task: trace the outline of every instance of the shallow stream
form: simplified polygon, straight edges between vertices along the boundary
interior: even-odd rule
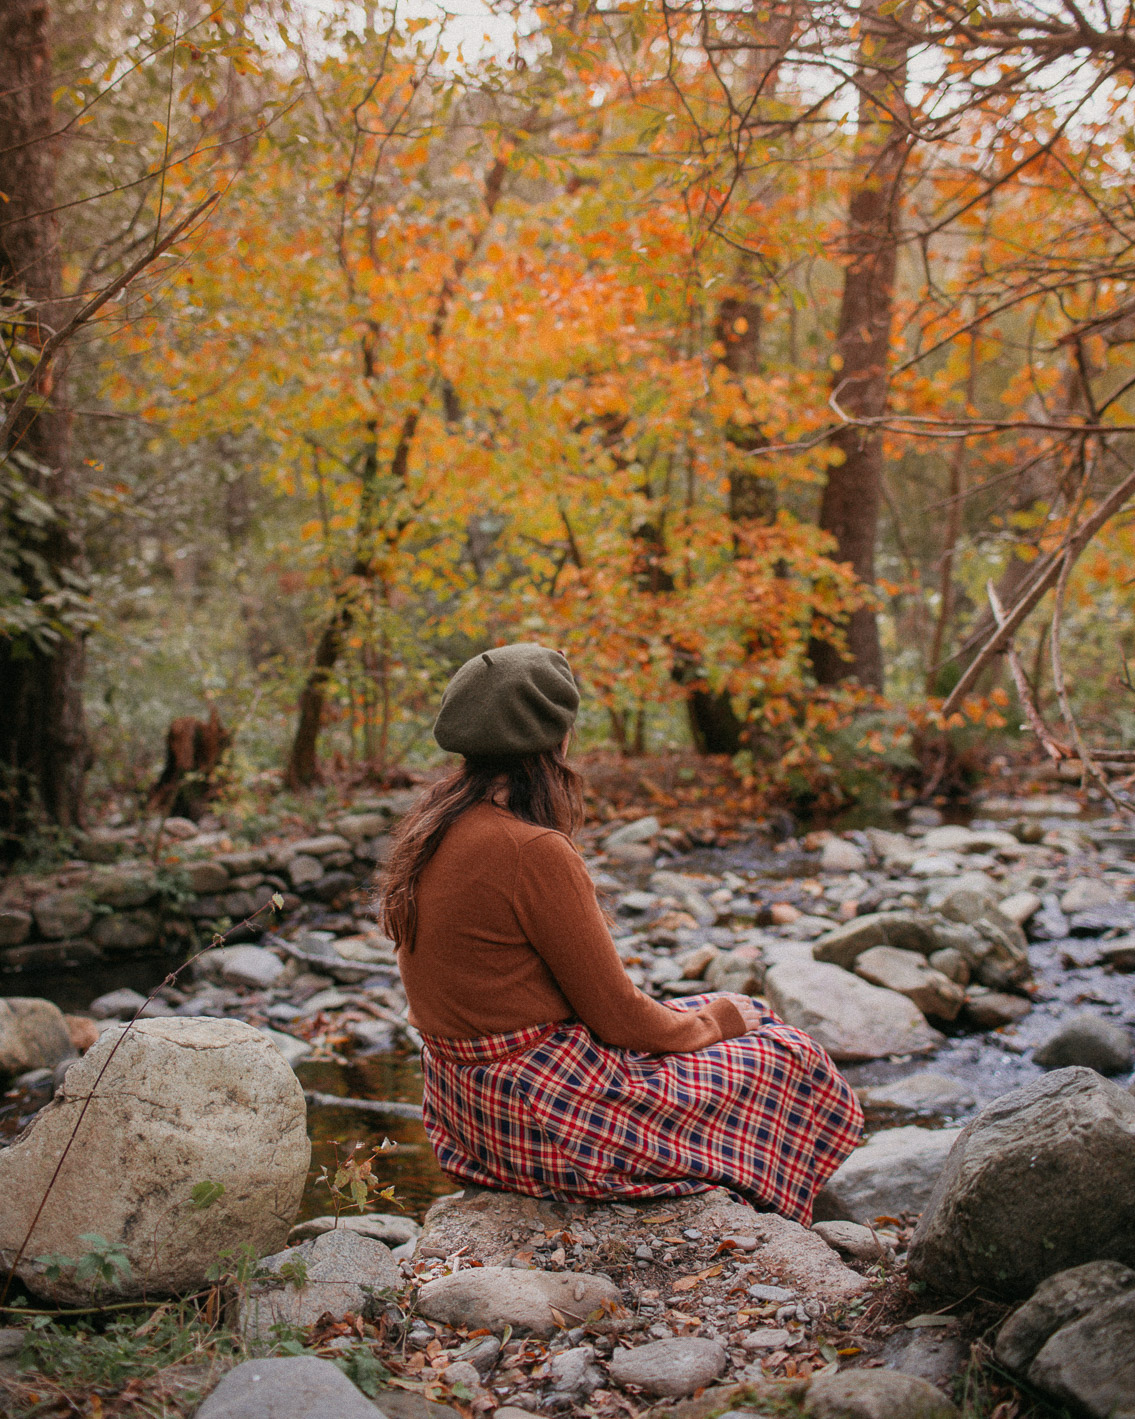
[[[1069,1015],[1091,1008],[1130,1028],[1135,1026],[1135,973],[1121,974],[1095,964],[1099,939],[1071,937],[1030,943],[1029,952],[1035,983],[1032,1012],[1016,1025],[979,1034],[956,1031],[935,1053],[845,1066],[844,1072],[855,1088],[874,1088],[916,1074],[943,1074],[962,1087],[959,1097],[941,1111],[868,1110],[869,1129],[914,1123],[935,1129],[965,1119],[989,1101],[1043,1073],[1030,1055]],[[418,1219],[435,1198],[453,1190],[453,1183],[440,1172],[420,1122],[351,1108],[312,1103],[307,1114],[314,1150],[301,1216],[308,1217],[330,1211],[332,1200],[320,1174],[356,1143],[369,1149],[388,1140],[393,1145],[378,1165],[382,1176],[393,1184],[401,1207]],[[295,1069],[305,1091],[347,1098],[420,1104],[421,1075],[416,1054],[394,1052],[354,1056],[346,1061],[316,1060],[301,1062]],[[177,963],[168,957],[131,960],[5,977],[4,993],[46,996],[70,1014],[81,1012],[100,994],[126,986],[148,995]],[[736,847],[703,849],[665,864],[674,872],[744,875],[754,898],[777,900],[778,884],[815,878],[817,855],[756,842]],[[1103,851],[1090,850],[1066,860],[1064,872],[1098,874],[1102,866],[1135,879],[1135,839],[1118,838]],[[651,867],[639,873],[623,870],[619,876],[629,884],[637,874],[649,879]],[[0,1123],[9,1133],[15,1121],[10,1112]]]

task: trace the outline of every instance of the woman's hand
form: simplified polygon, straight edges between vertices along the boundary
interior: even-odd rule
[[[739,1011],[746,1026],[746,1033],[756,1032],[763,1026],[763,1015],[748,996],[733,992],[727,992],[727,998],[731,1000]]]

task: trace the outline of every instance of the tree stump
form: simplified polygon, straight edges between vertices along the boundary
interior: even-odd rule
[[[182,816],[197,821],[217,791],[215,774],[231,742],[231,734],[223,725],[214,706],[205,722],[191,716],[179,717],[171,722],[167,735],[167,750],[165,766],[150,795],[149,808],[163,817]]]

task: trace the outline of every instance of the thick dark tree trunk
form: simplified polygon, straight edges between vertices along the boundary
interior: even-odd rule
[[[36,819],[43,816],[66,830],[81,822],[84,779],[89,757],[82,702],[84,647],[82,636],[57,609],[61,600],[81,601],[86,568],[81,543],[72,523],[75,475],[72,463],[70,419],[64,407],[64,365],[57,360],[14,428],[3,456],[11,506],[18,503],[17,479],[53,509],[53,520],[38,529],[16,515],[0,531],[19,576],[26,610],[38,632],[0,633],[0,841],[9,856]],[[49,41],[49,10],[45,0],[0,0],[0,244],[0,303],[27,322],[23,359],[33,363],[36,351],[62,322],[61,261],[56,220],[52,214],[58,142],[53,138],[52,77]]]
[[[729,516],[733,526],[733,556],[743,559],[748,553],[747,529],[773,521],[776,513],[775,485],[754,466],[753,452],[767,444],[765,433],[755,424],[735,422],[729,424],[724,433],[730,452],[728,467]],[[754,288],[750,259],[744,258],[737,274],[735,293],[725,296],[719,306],[714,337],[722,349],[721,364],[731,377],[739,381],[760,371],[762,309]],[[692,737],[701,753],[735,755],[745,744],[745,719],[735,711],[730,693],[696,686],[687,693],[687,711]],[[688,658],[676,660],[675,675],[685,681],[701,677],[702,669]]]
[[[905,111],[906,50],[891,21],[881,15],[882,0],[865,0],[860,9],[862,33],[859,67],[858,163],[850,198],[846,236],[847,258],[836,345],[835,399],[846,413],[856,419],[876,419],[886,412],[888,387],[888,354],[893,311],[902,176],[908,145],[907,135],[896,117]],[[848,563],[865,589],[874,587],[875,553],[882,484],[883,435],[877,426],[851,424],[841,427],[831,439],[843,460],[830,468],[821,503],[819,526],[835,538],[835,560]],[[813,639],[809,655],[818,684],[830,686],[850,677],[871,688],[883,689],[884,671],[875,610],[867,605],[852,612],[847,623],[847,656],[827,641]]]

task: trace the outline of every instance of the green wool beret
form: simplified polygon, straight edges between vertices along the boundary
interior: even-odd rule
[[[575,721],[580,695],[564,654],[533,643],[519,643],[491,649],[467,661],[452,678],[444,693],[434,729],[434,738],[443,749],[469,757],[515,756],[542,752],[560,744]]]

